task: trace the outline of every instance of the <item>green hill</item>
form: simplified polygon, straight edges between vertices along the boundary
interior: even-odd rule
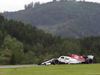
[[[0,64],[30,64],[34,63],[34,64],[42,62],[45,59],[58,58],[59,56],[64,55],[66,56],[68,53],[82,55],[93,55],[95,56],[94,59],[95,62],[100,62],[100,36],[94,37],[88,37],[79,39],[69,38],[62,38],[59,36],[53,36],[50,34],[46,33],[42,30],[38,29],[35,27],[29,24],[25,24],[19,21],[9,20],[5,19],[1,14],[0,17]]]
[[[42,29],[46,31],[47,32],[52,33],[54,35],[61,35],[63,37],[72,37],[76,38],[88,36],[96,36],[100,35],[100,28],[99,30],[100,26],[100,4],[95,3],[83,2],[50,2],[48,3],[39,5],[33,8],[28,9],[15,12],[7,12],[3,13],[4,16],[9,19],[21,20],[22,21],[25,23],[29,23],[36,26],[37,27]]]

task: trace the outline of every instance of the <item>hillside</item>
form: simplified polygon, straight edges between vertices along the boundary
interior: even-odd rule
[[[49,2],[51,3],[42,4],[36,7],[29,9],[19,11],[15,12],[7,12],[3,13],[4,16],[9,19],[13,19],[23,21],[25,23],[29,23],[36,26],[37,27],[55,35],[61,35],[63,37],[72,37],[76,38],[88,36],[92,36],[92,35],[96,36],[100,35],[100,28],[99,30],[100,26],[100,4],[95,3],[83,2]]]
[[[9,20],[5,19],[1,14],[0,17],[0,64],[31,64],[35,63],[34,64],[42,62],[45,59],[58,58],[59,56],[64,55],[66,56],[69,53],[81,55],[93,55],[95,56],[94,61],[96,62],[100,62],[100,36],[96,37],[88,37],[80,39],[68,38],[62,38],[59,36],[54,36],[50,34],[46,33],[42,30],[38,29],[35,27],[29,24],[25,24],[19,21]]]

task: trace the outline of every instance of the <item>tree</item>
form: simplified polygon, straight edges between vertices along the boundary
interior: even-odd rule
[[[1,14],[0,17],[0,25],[4,20],[4,18]]]
[[[1,48],[0,53],[0,64],[10,64],[10,61],[12,53],[10,50],[2,50]]]
[[[66,0],[60,0],[62,2]]]
[[[89,51],[92,52],[90,54],[94,55],[94,61],[96,62],[100,62],[100,53],[99,55],[100,51],[100,41],[96,42],[93,42]]]
[[[19,41],[15,39],[17,38],[13,38],[9,35],[7,35],[4,39],[4,41],[2,47],[3,50],[10,50],[12,53],[13,58],[14,56],[14,60],[16,60],[16,63],[14,64],[20,64],[23,58],[23,53],[24,55],[23,48],[23,44]]]
[[[62,46],[62,52],[64,55],[68,53],[71,53],[74,54],[72,53],[76,54],[80,54],[80,48],[78,44],[77,46],[77,44],[67,40],[63,42],[61,48]]]
[[[28,9],[33,8],[33,2],[32,2],[29,4],[24,6],[25,9]]]
[[[0,49],[3,41],[3,35],[1,31],[0,32]]]
[[[56,2],[56,0],[53,0],[53,2]]]
[[[33,51],[28,51],[28,52],[24,54],[24,59],[22,63],[25,64],[36,64],[38,61],[38,59]]]
[[[34,7],[36,7],[40,5],[40,2],[36,2],[34,5]]]
[[[10,64],[15,65],[16,63],[15,56],[16,55],[12,54],[10,62]]]

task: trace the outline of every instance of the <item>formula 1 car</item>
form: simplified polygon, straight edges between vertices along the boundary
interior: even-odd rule
[[[54,58],[49,60],[43,61],[45,62],[38,64],[41,65],[51,65],[54,64],[52,65],[59,64],[79,64],[83,63],[92,64],[93,62],[93,60],[94,56],[92,55],[87,55],[86,57],[78,56],[80,55],[70,54],[72,55],[65,56],[61,56],[58,58]]]

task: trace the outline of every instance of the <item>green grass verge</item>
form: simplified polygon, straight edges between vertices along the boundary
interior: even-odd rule
[[[75,64],[71,65],[58,65],[44,66],[37,66],[31,67],[17,68],[12,68],[0,69],[0,75],[92,75],[90,74],[94,75],[98,75],[96,74],[100,75],[100,74],[97,73],[100,73],[100,64],[79,64],[73,65]]]

